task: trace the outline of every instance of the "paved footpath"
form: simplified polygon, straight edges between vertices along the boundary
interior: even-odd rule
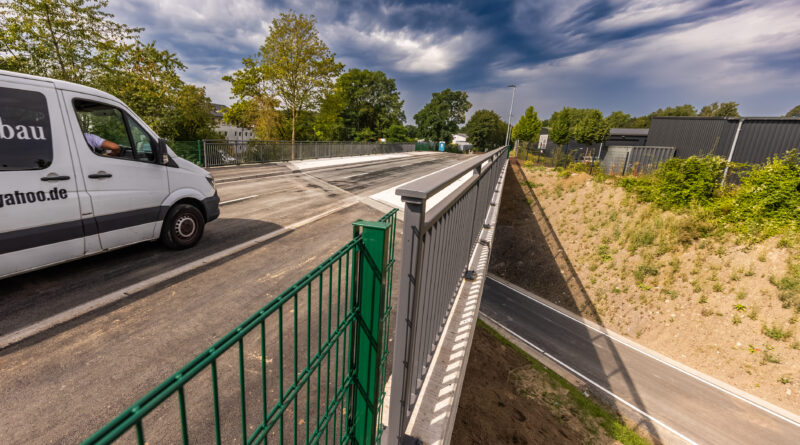
[[[800,425],[796,416],[778,408],[755,403],[737,394],[738,390],[729,390],[699,376],[698,372],[672,364],[630,341],[577,317],[526,291],[497,279],[489,278],[485,285],[480,312],[513,333],[526,344],[600,391],[616,397],[618,402],[643,414],[659,427],[650,430],[666,429],[672,436],[659,438],[668,443],[677,437],[677,442],[704,444],[800,444]]]

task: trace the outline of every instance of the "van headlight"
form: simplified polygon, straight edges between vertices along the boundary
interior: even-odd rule
[[[215,185],[214,178],[211,176],[206,176],[206,179],[212,187],[213,188],[215,189]]]

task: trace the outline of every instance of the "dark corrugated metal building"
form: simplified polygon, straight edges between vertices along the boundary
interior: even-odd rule
[[[610,146],[642,146],[647,145],[649,129],[633,128],[611,128],[607,137],[603,144],[603,153]],[[539,148],[544,150],[548,153],[555,151],[558,146],[548,137],[549,133],[549,128],[542,128],[540,135],[540,141]],[[573,139],[563,146],[564,153],[576,152],[583,156],[586,150],[586,144],[579,143]],[[600,151],[600,144],[592,144],[589,151],[597,155]]]
[[[763,163],[771,156],[783,153],[792,148],[800,148],[800,118],[761,118],[757,117],[731,118],[697,117],[653,117],[646,145],[655,146],[670,146],[676,148],[675,157],[686,158],[693,155],[715,154],[728,159],[733,146],[732,161],[742,163]],[[741,120],[742,125],[737,139],[736,134]],[[736,138],[736,146],[732,145]]]

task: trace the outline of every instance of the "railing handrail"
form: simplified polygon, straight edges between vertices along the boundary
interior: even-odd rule
[[[447,168],[439,172],[435,175],[430,175],[411,182],[396,190],[396,194],[402,197],[404,201],[408,198],[416,200],[425,200],[457,180],[467,173],[488,160],[491,160],[498,155],[506,147],[501,147],[492,151],[469,160],[464,161]]]

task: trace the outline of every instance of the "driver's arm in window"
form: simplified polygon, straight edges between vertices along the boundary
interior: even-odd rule
[[[84,133],[84,137],[91,148],[97,153],[117,156],[121,156],[121,149],[119,145],[113,142],[104,139],[94,134],[88,133]]]

